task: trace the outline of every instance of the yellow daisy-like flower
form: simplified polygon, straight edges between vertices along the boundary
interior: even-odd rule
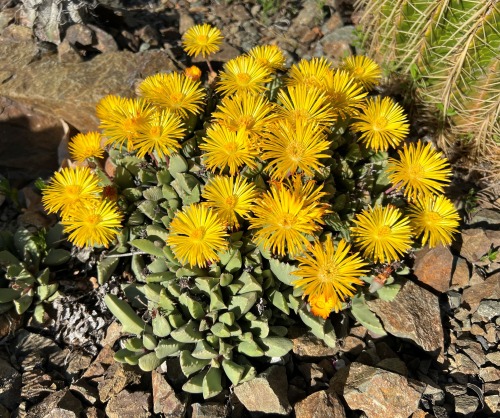
[[[307,205],[292,192],[285,187],[279,187],[271,186],[271,190],[266,192],[256,203],[253,209],[254,217],[250,218],[250,229],[256,229],[253,240],[258,245],[263,244],[264,247],[281,256],[287,255],[293,256],[299,254],[308,243],[306,235],[311,235],[320,228],[318,224],[322,224],[323,220],[318,214],[319,202]]]
[[[74,169],[68,168],[64,168],[60,171],[55,173],[48,185],[43,191],[42,202],[46,211],[51,214],[61,210],[63,217],[70,210],[85,203],[99,200],[102,189],[98,183],[99,181],[96,175],[92,173],[88,167],[78,167]]]
[[[184,264],[188,263],[192,266],[204,267],[209,263],[220,260],[217,252],[226,249],[227,245],[226,239],[228,235],[222,222],[214,211],[204,205],[194,204],[183,209],[183,211],[176,214],[175,218],[171,221],[169,235],[167,239],[167,243],[171,248],[177,258]]]
[[[404,189],[404,194],[410,199],[414,199],[420,196],[426,196],[443,192],[445,186],[450,183],[451,169],[447,160],[443,157],[442,153],[435,150],[429,142],[426,146],[423,142],[419,141],[415,144],[405,144],[403,150],[398,150],[399,160],[392,158],[389,159],[386,170],[389,180],[399,189]]]
[[[296,258],[299,262],[298,269],[291,273],[301,278],[293,282],[294,287],[303,288],[304,296],[309,296],[309,302],[326,318],[332,309],[338,312],[341,308],[342,302],[354,294],[356,290],[354,286],[363,284],[359,277],[368,272],[367,265],[357,253],[349,255],[352,247],[343,239],[335,246],[329,235],[324,243],[316,242],[312,245],[305,256]],[[326,312],[328,307],[332,307],[325,317]]]
[[[63,218],[62,223],[65,232],[69,234],[68,240],[79,247],[103,245],[102,246],[108,247],[109,243],[114,240],[120,230],[122,217],[117,206],[114,202],[103,200],[103,201],[86,204],[73,208],[67,217]]]
[[[243,218],[249,213],[258,194],[255,190],[255,185],[249,183],[241,176],[234,177],[220,176],[216,176],[210,180],[203,190],[202,197],[207,200],[206,205],[214,209],[222,221],[231,227],[239,227],[237,215]]]
[[[345,119],[357,114],[359,110],[358,109],[364,105],[367,92],[365,92],[361,86],[357,84],[350,74],[345,71],[340,71],[336,70],[331,77],[327,77],[325,83],[325,90],[333,111],[336,117]]]
[[[127,98],[122,97],[114,95],[107,95],[98,102],[96,106],[96,114],[99,119],[108,119],[119,111],[127,106]]]
[[[319,295],[315,297],[309,297],[308,302],[311,308],[311,312],[316,316],[322,317],[323,319],[327,319],[332,311],[336,308],[336,302],[333,298],[327,299],[324,295]],[[338,309],[335,310],[338,311]]]
[[[181,119],[177,116],[167,111],[160,111],[155,113],[153,117],[144,125],[138,133],[134,141],[134,146],[137,150],[137,156],[143,158],[146,154],[156,152],[159,158],[170,155],[181,147],[179,141],[183,138],[185,130]]]
[[[206,152],[203,156],[205,166],[213,172],[215,169],[224,170],[227,166],[231,175],[235,175],[241,166],[247,166],[250,168],[255,168],[258,155],[258,151],[250,140],[246,131],[242,129],[236,132],[232,131],[223,125],[216,124],[207,130],[207,137],[204,142],[198,147]]]
[[[263,65],[258,63],[257,60],[249,56],[240,56],[229,61],[224,65],[224,69],[220,74],[220,80],[216,90],[223,95],[230,95],[236,93],[249,94],[257,94],[265,92],[267,90],[265,83],[271,81],[270,72],[268,68]]]
[[[164,73],[160,73],[147,77],[138,87],[138,94],[157,106],[176,114],[182,118],[188,118],[190,114],[199,114],[203,109],[205,96],[205,92],[200,82],[192,79],[184,74],[174,72],[168,74]]]
[[[288,188],[297,199],[303,202],[305,206],[309,206],[316,211],[315,217],[321,218],[324,215],[331,212],[329,209],[330,205],[327,203],[320,202],[320,199],[324,197],[326,194],[323,190],[323,185],[318,185],[316,181],[312,180],[308,180],[304,183],[304,177],[300,175],[296,175],[289,178],[282,183],[281,184]],[[279,182],[276,187],[280,187]]]
[[[200,24],[194,26],[187,30],[183,37],[183,47],[186,53],[191,56],[195,56],[202,55],[205,59],[205,57],[218,51],[223,39],[220,30],[208,24]]]
[[[452,202],[442,194],[438,196],[429,196],[421,200],[417,200],[414,204],[410,205],[410,209],[409,217],[416,236],[422,236],[422,244],[425,245],[428,241],[430,249],[438,245],[450,245],[452,241],[452,235],[458,232],[459,222],[459,216]]]
[[[279,91],[277,99],[281,106],[277,106],[277,112],[283,117],[294,123],[298,121],[313,122],[325,127],[331,125],[335,119],[335,114],[324,92],[312,86],[308,86],[304,84],[294,86],[290,86]]]
[[[402,107],[396,103],[389,97],[381,98],[378,96],[368,101],[360,113],[356,117],[356,121],[351,124],[351,131],[361,133],[359,140],[363,142],[367,147],[377,151],[385,151],[391,147],[395,147],[406,137],[409,132],[409,124]]]
[[[263,134],[269,126],[270,123],[275,120],[276,116],[274,112],[275,106],[266,97],[259,95],[237,94],[233,96],[225,97],[212,115],[217,123],[225,126],[232,131],[245,130],[251,137],[255,138]]]
[[[79,162],[83,162],[90,158],[102,158],[104,154],[104,150],[101,146],[101,142],[102,136],[99,132],[89,132],[87,133],[80,133],[73,137],[70,142],[68,146],[70,155],[73,160]]]
[[[349,72],[353,78],[367,90],[371,90],[374,86],[378,84],[382,76],[382,72],[377,63],[367,56],[350,56],[345,58],[342,64],[341,68]]]
[[[154,113],[153,107],[143,99],[125,99],[122,103],[122,107],[110,109],[106,117],[101,118],[101,123],[100,127],[103,131],[104,136],[107,138],[105,144],[117,147],[121,147],[126,142],[128,151],[133,151],[134,141],[140,129],[147,123]]]
[[[354,218],[355,226],[351,228],[352,237],[357,246],[362,250],[365,257],[370,258],[376,262],[389,263],[399,260],[404,253],[411,248],[412,240],[412,231],[408,217],[402,215],[401,211],[393,206],[377,206],[363,211]]]
[[[248,50],[248,55],[252,57],[260,64],[264,66],[270,70],[270,71],[283,70],[285,69],[285,62],[286,60],[282,50],[276,45],[260,45],[253,47],[249,52]]]
[[[329,157],[329,155],[322,152],[329,148],[330,144],[319,125],[302,121],[298,121],[293,125],[287,120],[280,120],[270,131],[261,142],[261,146],[263,151],[262,159],[268,161],[266,169],[270,174],[273,179],[283,180],[286,176],[295,173],[299,171],[310,176],[314,176],[314,171],[323,166],[319,159]]]
[[[285,85],[290,86],[304,84],[308,86],[313,86],[322,89],[324,89],[327,79],[332,77],[333,73],[332,69],[332,65],[324,56],[319,58],[313,58],[310,60],[302,59],[299,63],[292,65],[289,71],[287,79],[285,81]]]

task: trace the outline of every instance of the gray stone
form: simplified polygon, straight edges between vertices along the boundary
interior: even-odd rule
[[[494,352],[486,354],[486,359],[490,362],[497,366],[500,366],[500,351],[494,351]]]
[[[29,354],[35,352],[39,353],[43,357],[48,357],[61,351],[60,347],[55,342],[50,339],[37,334],[32,333],[26,330],[22,330],[17,334],[14,345],[16,348],[16,356],[20,362],[21,360]]]
[[[22,381],[21,374],[4,359],[0,358],[0,404],[11,410],[17,407],[21,401],[20,394]]]
[[[444,344],[444,337],[442,325],[440,317],[440,309],[438,297],[421,287],[408,280],[402,287],[394,300],[389,302],[379,299],[368,302],[370,308],[381,320],[386,331],[395,336],[409,340],[422,348],[422,349],[435,355],[439,355],[443,352]]]
[[[323,390],[314,393],[294,405],[295,418],[345,418],[346,416],[344,408],[334,391],[330,390]]]
[[[65,34],[64,41],[66,41],[72,45],[78,44],[81,46],[91,46],[94,41],[94,34],[92,30],[87,26],[83,24],[78,23],[72,25],[68,27]]]
[[[473,396],[466,395],[462,395],[454,398],[455,404],[455,412],[459,414],[467,415],[472,414],[476,411],[479,405],[479,401],[477,397]]]
[[[339,64],[344,57],[351,54],[351,46],[355,39],[354,26],[347,26],[341,27],[334,31],[324,36],[319,42],[323,52],[326,57],[331,59],[335,64]]]
[[[149,393],[139,392],[133,392],[131,393],[126,390],[123,390],[115,397],[110,400],[107,405],[105,410],[108,418],[147,418],[151,416],[150,409],[151,396]]]
[[[91,60],[78,63],[59,63],[57,56],[47,56],[37,59],[38,47],[29,41],[17,42],[0,37],[0,58],[3,68],[0,72],[0,81],[5,80],[0,86],[0,95],[29,106],[41,112],[63,119],[81,131],[96,130],[100,122],[95,115],[95,104],[103,97],[109,94],[128,96],[134,95],[135,84],[142,78],[161,71],[167,72],[175,70],[175,66],[164,52],[157,50],[147,51],[135,54],[127,51],[113,52],[98,55]]]
[[[489,321],[496,317],[500,315],[500,300],[483,300],[478,307],[477,312],[480,316]],[[483,321],[486,322],[488,321]]]
[[[337,347],[333,348],[326,345],[323,341],[304,329],[293,327],[290,328],[289,335],[293,343],[293,353],[300,359],[309,359],[323,357],[333,356],[339,352],[339,348]]]
[[[301,25],[311,27],[321,24],[323,20],[323,12],[321,8],[320,3],[315,0],[306,0],[302,2],[302,8],[298,14],[293,20],[292,27]]]
[[[81,379],[69,385],[71,390],[77,393],[82,397],[88,402],[93,405],[98,401],[99,397],[97,388],[89,384],[86,379]]]
[[[191,418],[226,418],[227,414],[226,406],[224,404],[213,402],[202,403],[204,404],[196,403],[191,405],[192,410],[191,413]],[[170,415],[173,417],[182,417],[179,415]]]
[[[25,418],[76,418],[80,416],[80,413],[83,409],[81,402],[69,392],[69,389],[64,389],[51,394],[40,403],[29,409]]]
[[[248,411],[253,412],[286,415],[290,413],[292,409],[287,396],[287,391],[288,383],[284,366],[272,366],[250,381],[242,383],[234,388],[235,394]]]
[[[153,370],[152,375],[153,410],[156,414],[162,414],[168,418],[185,417],[187,405],[188,398],[187,394],[184,393],[177,395],[174,390],[169,384],[163,375]]]
[[[356,356],[360,354],[362,352],[366,345],[364,341],[363,340],[351,335],[349,335],[343,340],[343,344],[341,346],[341,351],[351,355]]]
[[[349,407],[354,410],[362,410],[368,418],[407,418],[418,409],[418,405],[421,397],[425,389],[425,385],[419,382],[410,380],[398,374],[387,371],[355,362],[351,364],[343,391],[343,396]]]

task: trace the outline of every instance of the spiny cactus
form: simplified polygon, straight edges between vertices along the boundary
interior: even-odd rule
[[[441,127],[451,126],[451,131],[441,130],[440,145],[445,149],[452,146],[451,138],[457,135],[472,145],[474,150],[485,154],[489,144],[494,147],[500,145],[500,76],[498,54],[500,50],[500,5],[497,0],[358,0],[357,7],[364,10],[360,23],[364,34],[363,42],[368,54],[389,70],[398,70],[412,76],[416,84],[417,92],[432,114],[439,110]]]

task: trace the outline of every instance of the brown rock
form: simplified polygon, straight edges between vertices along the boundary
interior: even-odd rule
[[[88,407],[90,408],[86,408],[83,412],[83,416],[86,418],[105,418],[105,416],[104,412],[94,407]]]
[[[420,409],[416,411],[411,415],[411,418],[430,418],[435,417],[427,412]]]
[[[351,355],[356,356],[358,355],[362,352],[366,345],[364,341],[356,337],[349,335],[344,340],[342,345],[341,346],[340,350],[348,354],[353,354]]]
[[[197,403],[191,405],[192,410],[191,413],[191,418],[226,418],[227,414],[226,406],[224,404],[213,402],[208,402],[203,404]]]
[[[141,377],[136,368],[119,363],[113,363],[107,370],[103,381],[99,382],[98,385],[99,398],[101,402],[105,402],[113,398],[129,384],[136,384],[140,382]]]
[[[133,96],[135,82],[142,78],[160,71],[170,72],[176,68],[163,51],[157,50],[146,51],[135,54],[127,51],[113,52],[98,55],[91,60],[80,63],[59,64],[57,56],[44,56],[37,60],[32,59],[39,53],[37,47],[29,42],[16,42],[3,38],[0,42],[0,59],[3,64],[3,72],[8,72],[12,75],[0,85],[0,95],[32,107],[41,112],[63,119],[79,130],[84,131],[97,129],[99,123],[95,113],[95,104],[107,94],[116,94],[124,96]]]
[[[492,413],[496,413],[500,410],[499,405],[500,407],[500,396],[498,395],[489,395],[484,398],[485,403],[489,409]]]
[[[487,341],[491,344],[493,344],[497,343],[500,339],[500,331],[497,330],[497,326],[495,324],[491,323],[487,323],[485,326],[486,332],[485,337]]]
[[[474,341],[466,340],[457,340],[456,342],[463,350],[467,356],[471,358],[479,368],[486,362],[486,356],[484,352],[483,348],[480,343]]]
[[[11,410],[17,407],[21,400],[20,395],[21,383],[22,385],[21,375],[11,364],[0,357],[0,404],[2,404]]]
[[[472,335],[479,336],[483,336],[485,335],[485,331],[484,330],[480,325],[476,324],[472,324],[471,327],[470,331]]]
[[[341,17],[339,13],[335,13],[323,24],[322,29],[323,34],[327,34],[334,31],[339,28],[343,26],[343,22]]]
[[[352,363],[350,367],[343,394],[345,400],[350,408],[362,410],[366,414],[368,418],[406,418],[416,411],[425,386],[419,382],[409,380],[402,376],[380,369],[358,363]]]
[[[108,402],[105,410],[108,418],[146,418],[151,417],[149,405],[151,401],[151,395],[143,392],[133,392],[131,393],[126,390],[123,390],[115,397]]]
[[[344,408],[334,391],[330,390],[321,390],[323,391],[316,392],[294,405],[294,409],[296,418],[345,418],[346,416]]]
[[[469,284],[471,275],[469,266],[466,260],[462,258],[458,257],[454,257],[454,269],[452,272],[451,289],[461,289],[467,287]]]
[[[420,282],[424,283],[436,290],[442,293],[449,291],[454,261],[454,257],[451,253],[448,247],[440,246],[431,249],[427,247],[417,252],[414,265],[414,272]]]
[[[88,369],[82,376],[84,378],[92,378],[102,376],[105,372],[108,366],[114,363],[114,352],[110,346],[104,346]]]
[[[153,411],[158,414],[165,414],[163,415],[168,418],[185,417],[187,404],[188,399],[185,393],[177,395],[172,387],[168,383],[162,374],[161,374],[153,370],[152,375],[153,407]]]
[[[81,402],[70,393],[68,388],[51,394],[40,403],[29,409],[26,415],[26,418],[75,418],[79,417],[83,408]]]
[[[91,46],[94,41],[94,34],[92,30],[87,26],[83,24],[78,23],[72,25],[67,28],[65,35],[64,40],[73,45],[78,44],[82,46]]]
[[[486,359],[490,362],[497,366],[500,366],[500,351],[494,351],[494,352],[486,354]]]
[[[281,366],[271,366],[271,367],[250,381],[242,383],[234,388],[235,394],[248,411],[253,412],[286,415],[290,413],[292,409],[287,396],[287,389],[288,385],[285,368]]]
[[[70,390],[76,392],[88,402],[93,405],[98,401],[98,392],[96,387],[92,386],[88,383],[86,379],[80,379],[70,385]]]
[[[470,308],[470,312],[474,313],[477,309],[482,300],[487,299],[500,299],[500,273],[496,273],[486,279],[481,283],[471,286],[463,291],[462,298],[462,303],[467,304]]]
[[[440,316],[440,309],[438,297],[421,287],[408,280],[402,287],[395,299],[390,302],[384,301],[380,299],[368,302],[370,308],[381,320],[386,331],[397,337],[408,339],[426,351],[437,355],[442,353],[444,345],[444,336]]]
[[[456,365],[456,371],[463,374],[471,375],[478,374],[479,368],[473,360],[472,360],[466,355],[462,353],[457,353],[454,358]]]
[[[316,337],[311,333],[301,328],[292,327],[289,332],[290,337],[293,343],[293,353],[301,359],[332,356],[340,352],[338,347],[333,348],[328,346],[321,340]]]
[[[297,367],[300,372],[304,378],[307,385],[313,388],[319,386],[317,384],[326,383],[327,379],[325,372],[318,364],[314,363],[300,363]]]
[[[19,329],[22,323],[21,318],[16,312],[8,312],[0,315],[0,339],[7,336],[7,335],[12,334],[18,329]],[[1,145],[0,147],[0,154],[3,158],[4,154],[1,154]]]
[[[500,246],[500,231],[488,230],[481,228],[476,229],[467,229],[462,231],[462,239],[463,243],[461,248],[460,255],[472,263],[480,261],[483,256],[487,254],[490,248],[496,248]]]
[[[119,322],[115,321],[115,322],[111,323],[108,328],[106,332],[105,338],[103,338],[100,342],[101,346],[106,346],[112,347],[119,338],[121,337],[122,333],[122,326]]]
[[[486,368],[481,368],[479,375],[484,381],[485,382],[495,382],[500,381],[500,369],[499,369],[495,367],[484,367]]]
[[[399,374],[406,377],[408,374],[408,370],[405,362],[398,358],[387,358],[382,360],[376,364],[376,367]]]
[[[79,63],[83,61],[83,56],[81,55],[76,47],[64,39],[58,46],[57,50],[59,62],[62,64],[75,64]]]
[[[97,26],[89,24],[88,27],[93,31],[95,39],[92,46],[104,54],[106,53],[110,53],[118,51],[118,46],[113,36]]]

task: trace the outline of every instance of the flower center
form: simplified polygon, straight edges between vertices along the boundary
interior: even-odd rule
[[[325,265],[319,269],[318,274],[318,279],[322,282],[327,282],[331,281],[334,277],[338,275],[339,271],[337,266],[334,262],[330,262]]]
[[[225,206],[226,204],[228,208],[233,209],[234,209],[236,205],[238,200],[237,201],[237,196],[231,195],[225,199]]]
[[[161,129],[160,126],[152,126],[150,130],[150,135],[153,137],[159,137],[161,133]]]
[[[303,109],[298,109],[293,112],[294,118],[295,116],[296,121],[303,120],[307,120],[311,117],[310,116],[309,112]]]
[[[282,219],[278,226],[282,227],[284,229],[290,229],[295,225],[296,221],[295,216],[294,216],[291,214],[284,214]]]
[[[238,128],[242,128],[242,127],[246,129],[251,129],[253,126],[255,121],[253,117],[249,115],[244,115],[239,118],[238,117],[237,124]]]
[[[239,85],[243,86],[247,86],[249,83],[251,79],[250,75],[246,73],[240,73],[236,75],[236,80]]]
[[[440,214],[436,212],[428,212],[426,218],[427,224],[431,224],[429,225],[435,224],[440,222],[442,218]]]
[[[238,143],[234,142],[231,142],[226,144],[224,149],[225,149],[226,154],[231,155],[236,154],[238,150]]]
[[[381,116],[377,118],[376,118],[373,123],[373,128],[375,131],[379,131],[384,129],[387,126],[388,122],[387,118],[385,116]]]
[[[304,150],[304,148],[302,144],[295,142],[293,142],[289,144],[287,148],[287,152],[289,157],[292,161],[297,162],[301,160],[303,156]]]
[[[196,39],[197,43],[201,45],[206,45],[208,43],[208,39],[207,35],[201,34],[196,37]]]
[[[198,243],[202,241],[205,235],[205,229],[204,227],[200,227],[193,230],[190,237],[195,243]]]
[[[420,179],[424,177],[425,171],[423,167],[419,164],[413,164],[409,166],[408,171],[408,176],[412,179]]]
[[[100,215],[96,214],[89,214],[85,222],[91,226],[95,226],[94,227],[100,223],[102,219]]]
[[[171,93],[169,97],[170,97],[171,102],[176,106],[180,105],[184,97],[184,94],[180,92],[173,92],[175,93]]]
[[[77,185],[70,185],[65,187],[65,192],[69,200],[75,200],[79,198],[82,190],[81,186]]]
[[[382,225],[378,230],[376,234],[376,237],[380,239],[381,238],[383,238],[391,234],[391,229],[389,226],[385,225]]]
[[[356,67],[356,69],[355,67],[353,71],[354,73],[354,74],[359,76],[364,74],[364,68],[360,67]]]

